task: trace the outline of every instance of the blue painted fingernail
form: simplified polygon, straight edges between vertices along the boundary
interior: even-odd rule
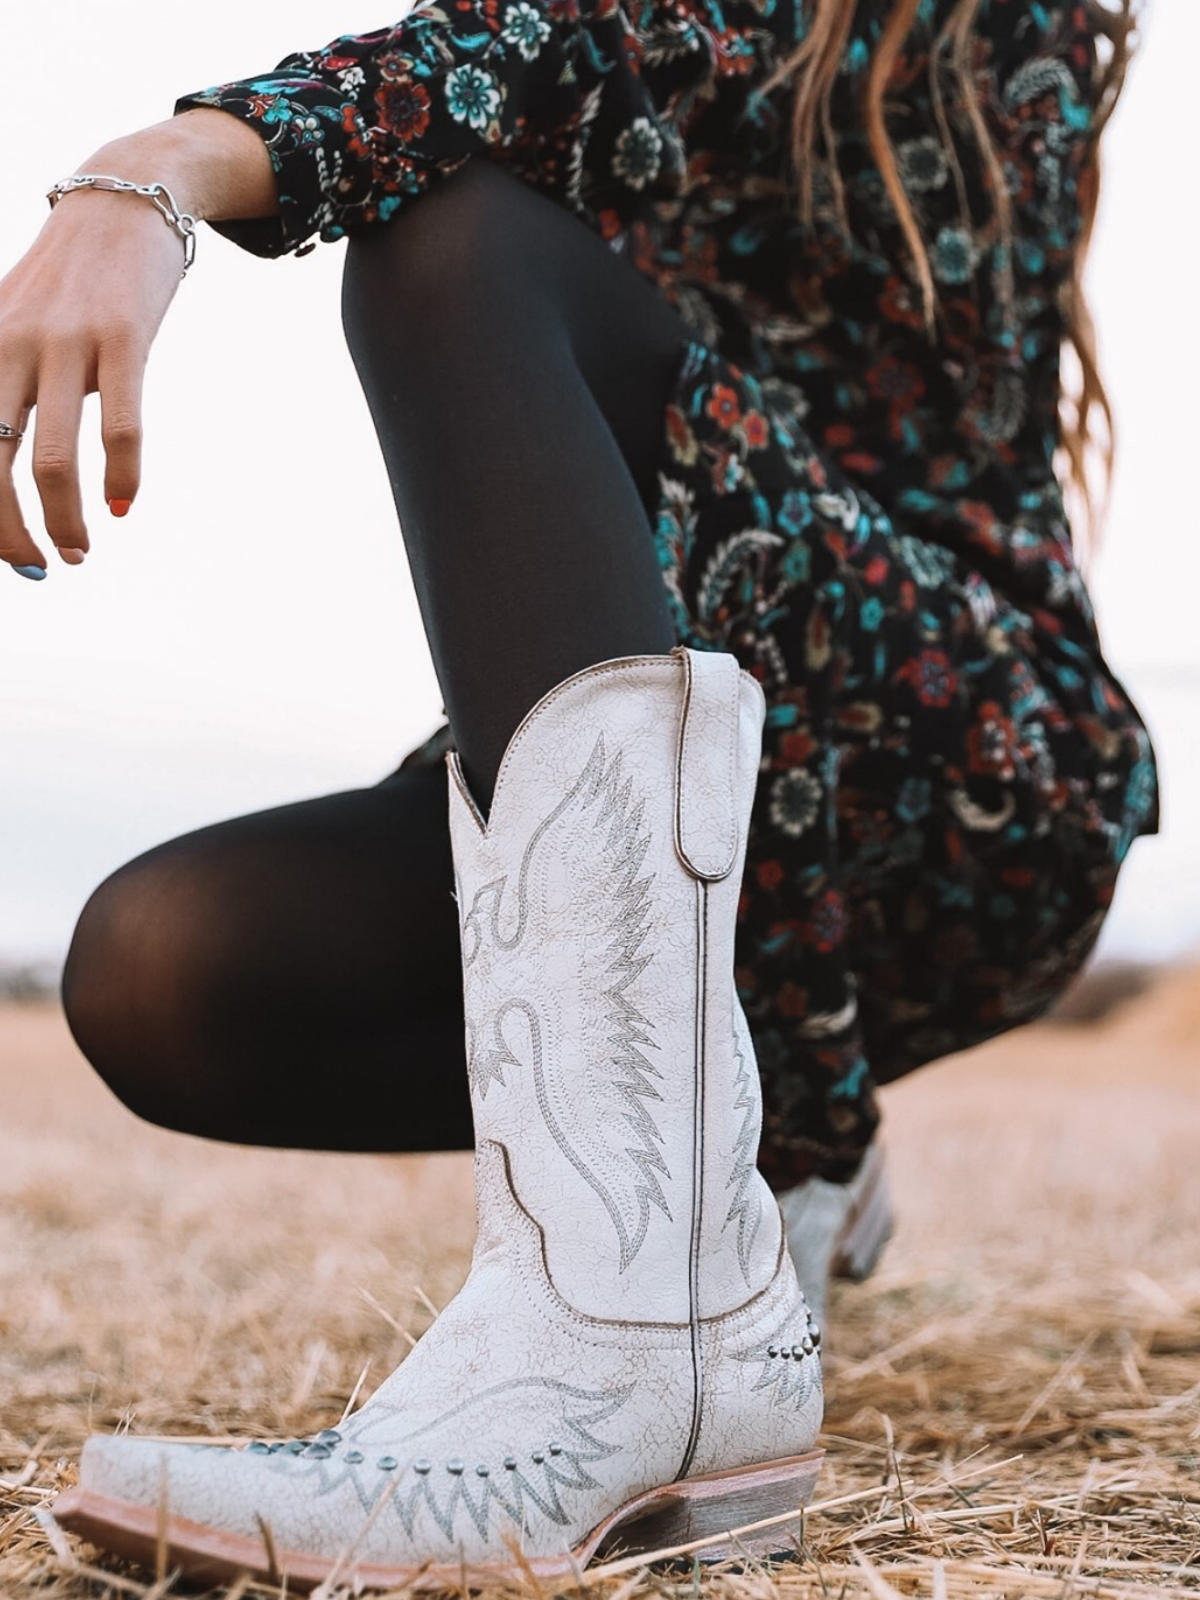
[[[12,571],[23,577],[35,581],[44,579],[47,575],[45,567],[33,564],[27,565],[13,565]]]

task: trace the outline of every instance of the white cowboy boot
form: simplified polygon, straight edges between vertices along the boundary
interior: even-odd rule
[[[557,686],[527,716],[506,751],[486,825],[450,755],[450,810],[462,936],[469,1073],[475,1119],[478,1236],[468,1281],[405,1361],[360,1410],[313,1440],[236,1449],[105,1436],[86,1445],[79,1488],[59,1497],[55,1516],[93,1542],[148,1560],[163,1540],[169,1564],[212,1579],[244,1570],[308,1588],[337,1572],[341,1583],[453,1585],[519,1577],[522,1563],[545,1578],[569,1577],[615,1529],[630,1551],[698,1538],[716,1549],[726,1529],[798,1509],[809,1497],[820,1457],[811,1451],[823,1407],[817,1339],[784,1244],[780,1214],[755,1164],[762,1106],[755,1060],[732,980],[735,912],[761,745],[763,694],[729,654],[676,652],[600,663]],[[773,1528],[743,1547],[780,1549],[788,1534]]]
[[[827,1290],[831,1277],[862,1282],[873,1272],[893,1232],[894,1218],[882,1147],[876,1140],[868,1149],[856,1175],[847,1183],[834,1183],[815,1177],[777,1195],[790,1252],[809,1310],[820,1325],[825,1326]]]

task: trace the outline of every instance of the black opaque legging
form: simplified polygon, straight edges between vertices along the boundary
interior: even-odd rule
[[[344,331],[378,431],[447,715],[475,798],[486,808],[503,749],[524,712],[560,679],[602,658],[668,651],[674,640],[649,530],[664,407],[688,331],[668,301],[570,212],[486,159],[473,159],[396,219],[349,240],[343,287]],[[470,1147],[472,1132],[465,1070],[459,953],[443,770],[399,771],[379,783],[218,823],[151,849],[97,887],[81,914],[64,969],[62,1001],[82,1053],[131,1110],[168,1127],[237,1142],[344,1150],[423,1150]]]

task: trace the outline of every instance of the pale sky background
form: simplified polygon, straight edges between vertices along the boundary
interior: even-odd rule
[[[86,895],[113,868],[159,841],[223,817],[378,780],[439,720],[440,707],[375,435],[340,333],[339,292],[344,245],[324,245],[302,260],[258,261],[202,226],[196,262],[168,314],[147,374],[144,488],[126,520],[112,520],[103,504],[97,397],[85,407],[81,468],[93,552],[77,571],[51,555],[50,577],[36,585],[0,570],[0,958],[60,960]],[[1134,844],[1100,948],[1106,955],[1172,958],[1200,951],[1200,767],[1192,727],[1200,686],[1200,545],[1194,527],[1198,358],[1190,172],[1200,9],[1178,0],[1150,7],[1146,43],[1108,138],[1105,197],[1090,277],[1106,372],[1116,403],[1123,450],[1107,543],[1091,580],[1107,656],[1156,733],[1166,788],[1163,837]],[[108,138],[169,116],[177,94],[269,70],[284,54],[397,20],[379,0],[289,0],[287,7],[209,1],[183,10],[143,0],[61,0],[53,6],[6,7],[4,39],[9,85],[0,101],[0,272],[25,252],[48,212],[43,192]],[[36,519],[28,439],[19,456],[18,486]]]

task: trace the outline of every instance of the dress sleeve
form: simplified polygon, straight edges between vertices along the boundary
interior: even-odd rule
[[[761,29],[737,29],[693,0],[644,0],[636,26],[618,0],[445,0],[418,6],[400,22],[367,34],[341,36],[320,49],[286,56],[270,73],[185,94],[175,102],[175,114],[200,106],[217,107],[246,120],[264,139],[276,171],[279,216],[212,223],[219,232],[256,255],[272,257],[292,252],[315,236],[327,242],[390,216],[437,178],[479,153],[496,157],[612,235],[648,197],[678,193],[687,171],[683,133],[690,118],[714,97],[717,78],[744,75]]]

